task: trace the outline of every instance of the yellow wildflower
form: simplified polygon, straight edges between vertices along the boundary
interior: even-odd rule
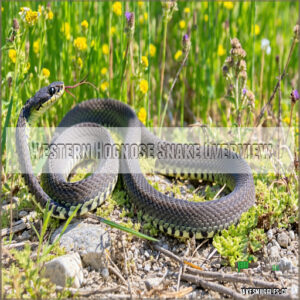
[[[139,22],[140,24],[144,24],[144,17],[141,15],[139,18]]]
[[[139,7],[143,7],[144,3],[143,1],[138,1],[138,5]]]
[[[31,66],[29,62],[27,62],[24,72],[25,74],[29,71],[30,67]]]
[[[107,44],[103,44],[102,49],[102,51],[104,55],[108,55],[109,53],[109,46]]]
[[[174,58],[176,61],[182,56],[182,50],[179,50],[175,53]]]
[[[30,8],[24,7],[22,7],[19,13],[21,17],[27,24],[31,26],[36,24],[38,20],[39,15],[40,17],[40,12],[34,11],[33,12]]]
[[[88,24],[87,20],[85,20],[81,22],[81,26],[83,29],[87,29],[88,28]]]
[[[111,35],[114,35],[116,31],[116,30],[115,26],[112,26],[110,32]]]
[[[16,62],[16,57],[17,53],[15,49],[10,49],[8,54],[11,61],[14,63]]]
[[[218,56],[223,56],[226,52],[223,46],[221,45],[218,46],[218,52],[217,50]]]
[[[78,50],[83,51],[87,49],[87,39],[84,37],[79,37],[74,40],[74,45]]]
[[[38,11],[41,15],[42,13],[42,12],[44,9],[44,7],[40,5],[38,5]]]
[[[54,19],[53,18],[53,13],[50,9],[50,11],[48,11],[47,18],[50,20]]]
[[[95,40],[92,40],[91,43],[90,47],[91,46],[92,49],[95,45]]]
[[[79,57],[78,56],[77,63],[80,69],[82,68],[83,64],[83,62],[81,58]]]
[[[283,122],[284,122],[289,125],[290,121],[290,118],[289,117],[285,117],[284,119],[283,117]]]
[[[208,2],[203,2],[203,3],[205,10],[208,6]]]
[[[121,16],[122,14],[122,5],[120,1],[116,1],[118,2],[114,2],[112,6],[113,11],[116,15]]]
[[[5,10],[3,9],[5,8],[1,7],[2,12]]]
[[[256,36],[257,35],[260,33],[260,29],[259,25],[255,24],[254,31]]]
[[[143,107],[139,110],[138,114],[138,118],[141,122],[145,124],[147,115],[147,113],[144,107]]]
[[[145,21],[149,20],[148,19],[148,13],[146,12],[145,11],[144,16]]]
[[[204,16],[204,21],[207,22],[208,22],[208,15],[206,13]]]
[[[189,14],[190,12],[190,8],[189,7],[185,7],[184,12],[184,13]]]
[[[184,29],[186,26],[186,22],[183,20],[182,19],[179,23],[179,27],[182,29]]]
[[[42,71],[43,76],[46,78],[48,78],[50,76],[50,72],[47,68],[43,68]]]
[[[63,32],[65,35],[67,40],[71,39],[70,38],[70,24],[67,22],[66,22],[62,25],[61,32]]]
[[[140,82],[139,86],[140,90],[143,94],[146,94],[148,90],[148,81],[144,79],[143,78]]]
[[[40,48],[40,39],[36,39],[38,40],[34,41],[33,45],[33,49],[34,53],[38,54],[37,53],[39,52]]]
[[[156,46],[152,44],[150,44],[149,47],[150,56],[153,57],[156,55]]]
[[[146,56],[142,56],[141,59],[141,64],[146,68],[147,68],[149,64],[148,59]]]
[[[101,70],[101,75],[105,75],[107,72],[108,71],[106,67],[103,67]]]
[[[232,10],[234,6],[233,2],[223,2],[224,7],[230,10]]]
[[[100,87],[103,92],[107,90],[109,86],[109,83],[106,81],[102,83]]]

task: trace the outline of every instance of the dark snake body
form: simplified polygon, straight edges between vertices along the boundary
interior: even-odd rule
[[[209,202],[190,202],[165,195],[153,188],[147,181],[141,172],[136,172],[139,167],[139,160],[126,160],[120,165],[123,169],[122,176],[124,186],[137,211],[141,212],[142,217],[160,230],[171,235],[187,237],[195,236],[197,238],[211,237],[215,232],[225,228],[231,224],[238,221],[242,213],[246,211],[255,203],[255,189],[251,169],[243,159],[239,159],[232,162],[242,172],[229,174],[216,173],[212,171],[228,167],[220,161],[214,162],[214,160],[184,162],[190,170],[204,168],[202,174],[190,172],[189,177],[225,183],[233,189],[228,195]],[[29,112],[25,105],[20,114],[17,127],[16,142],[24,179],[30,190],[35,196],[38,203],[44,208],[48,201],[55,217],[62,218],[67,218],[79,204],[81,205],[76,214],[81,215],[98,206],[104,201],[113,190],[117,180],[117,175],[105,173],[105,168],[110,169],[109,165],[102,166],[105,174],[95,173],[83,180],[76,182],[67,182],[64,178],[54,174],[43,175],[44,186],[42,187],[33,173],[25,130]],[[138,119],[134,111],[127,105],[119,101],[108,99],[94,99],[80,103],[68,112],[59,125],[61,127],[81,126],[81,124],[88,123],[90,127],[102,125],[112,127],[128,127],[124,138],[126,143],[149,143],[156,144],[160,142],[166,145],[168,142],[161,141],[151,133],[147,129]],[[140,129],[136,134],[131,133],[136,129]]]

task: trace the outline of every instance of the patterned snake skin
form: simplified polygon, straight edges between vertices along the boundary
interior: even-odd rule
[[[37,94],[27,102],[21,111],[17,126],[16,140],[19,159],[24,179],[30,190],[35,196],[38,205],[44,208],[48,201],[53,211],[53,216],[60,218],[68,218],[79,203],[80,207],[76,215],[81,215],[99,206],[108,196],[112,192],[117,181],[119,167],[122,171],[121,175],[124,186],[137,211],[141,212],[142,217],[163,232],[178,237],[190,237],[194,236],[198,239],[212,236],[216,232],[227,227],[231,224],[238,221],[242,213],[246,211],[255,203],[255,189],[251,169],[243,159],[229,160],[203,160],[178,162],[178,165],[183,164],[185,169],[189,170],[189,177],[225,183],[233,190],[227,195],[209,202],[191,202],[174,198],[160,193],[149,184],[140,170],[139,160],[126,159],[129,153],[123,153],[125,158],[119,163],[112,163],[102,162],[101,167],[102,172],[95,172],[90,176],[78,182],[69,182],[62,176],[56,173],[50,159],[46,166],[54,171],[42,175],[43,189],[33,173],[27,138],[25,131],[32,108],[32,102],[38,98]],[[124,139],[126,143],[147,143],[168,145],[168,142],[160,140],[147,130],[130,107],[122,102],[110,99],[93,99],[80,103],[68,112],[59,125],[59,128],[75,126],[79,128],[88,126],[90,130],[94,128],[102,130],[100,126],[117,127],[127,127]],[[166,160],[159,163],[167,169],[174,165],[174,161],[171,163]],[[111,139],[103,128],[103,138],[111,143]],[[65,130],[63,140],[68,140],[68,132]],[[234,171],[229,174],[224,174],[229,167]],[[176,171],[169,170],[165,173],[175,173]],[[224,168],[224,173],[220,172]]]

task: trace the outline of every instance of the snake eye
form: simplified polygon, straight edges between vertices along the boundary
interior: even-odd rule
[[[55,88],[54,87],[50,87],[49,92],[49,93],[51,96],[54,95],[55,91]]]

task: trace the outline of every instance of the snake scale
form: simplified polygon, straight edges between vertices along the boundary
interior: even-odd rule
[[[123,184],[136,210],[141,213],[143,219],[150,222],[159,230],[177,237],[193,237],[200,239],[206,237],[212,237],[214,233],[238,221],[242,213],[246,211],[255,203],[255,191],[252,173],[247,163],[242,158],[229,163],[236,164],[236,169],[242,171],[225,174],[221,172],[212,172],[228,167],[225,162],[212,160],[184,162],[191,171],[195,168],[204,168],[199,172],[190,172],[185,176],[197,179],[202,179],[226,184],[232,189],[229,194],[218,199],[206,202],[191,202],[168,196],[159,192],[148,183],[142,172],[136,172],[139,168],[139,160],[125,159],[121,162]],[[96,172],[86,178],[76,182],[68,182],[65,177],[53,172],[42,175],[43,188],[33,171],[26,129],[32,123],[60,98],[67,89],[62,82],[53,82],[49,86],[41,88],[33,97],[28,100],[21,110],[17,124],[16,141],[18,155],[22,173],[26,184],[34,195],[39,206],[44,207],[48,202],[54,217],[65,219],[70,215],[79,204],[78,216],[84,214],[100,205],[114,189],[118,176],[118,165],[112,166],[104,162],[101,166],[103,173]],[[168,145],[168,141],[161,141],[155,136],[140,122],[135,113],[129,106],[119,101],[110,99],[92,99],[78,104],[65,115],[58,127],[71,128],[73,126],[95,128],[102,126],[127,128],[124,138],[127,143],[151,143],[156,145],[160,142]],[[176,171],[168,170],[173,176]],[[112,169],[116,172],[105,172]],[[136,128],[140,129],[133,133]]]

